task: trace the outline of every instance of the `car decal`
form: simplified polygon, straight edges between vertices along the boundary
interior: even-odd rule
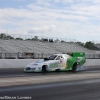
[[[50,68],[54,68],[59,67],[62,65],[60,63],[56,62],[57,63],[52,63],[50,64]]]

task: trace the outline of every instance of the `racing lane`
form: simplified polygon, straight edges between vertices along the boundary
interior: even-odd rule
[[[31,76],[35,76],[48,75],[55,75],[59,74],[57,75],[62,74],[60,75],[65,74],[74,74],[70,71],[64,72],[54,72],[40,73],[42,72],[38,73],[25,73],[22,68],[20,69],[11,68],[7,69],[0,69],[0,78],[7,77],[20,77]],[[100,71],[100,66],[93,66],[89,68],[86,68],[86,66],[83,70],[76,72],[81,74],[82,73],[87,73],[93,71],[91,72],[96,72]]]
[[[100,100],[100,79],[92,79],[90,80],[85,80],[75,81],[59,82],[47,84],[31,85],[17,86],[2,88],[1,86],[0,91],[0,99],[3,98],[1,99],[5,98],[9,98],[13,100],[18,99],[16,100],[21,99],[25,100],[24,99],[26,98],[32,100]]]
[[[72,74],[74,73],[70,71],[62,72],[54,72],[40,73],[42,72],[37,73],[31,72],[33,73],[25,73],[22,68],[20,69],[10,68],[8,69],[0,69],[0,78],[7,77],[20,77],[31,76],[35,76],[48,75],[55,75],[59,74],[57,75],[62,74],[60,75],[65,74],[65,75],[68,74]],[[96,69],[94,65],[94,68],[92,65],[92,68],[88,68],[87,70],[87,68],[77,72],[77,73],[81,73],[79,74],[83,73],[87,73],[93,71],[91,72],[96,72],[100,71],[100,66],[96,66]]]
[[[50,72],[44,73],[40,72],[36,73],[36,72],[27,73],[22,70],[24,69],[0,69],[0,78],[9,77],[19,77],[32,76],[37,76],[46,75],[50,75],[63,74],[72,74],[72,72],[71,71],[63,72]]]

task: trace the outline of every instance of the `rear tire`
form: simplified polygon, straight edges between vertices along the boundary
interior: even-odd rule
[[[42,70],[43,73],[47,72],[46,66],[44,66],[43,65]]]
[[[76,72],[77,68],[77,63],[76,63],[73,65],[72,72]]]

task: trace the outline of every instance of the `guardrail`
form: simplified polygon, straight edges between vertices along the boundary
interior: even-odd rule
[[[51,56],[49,55],[53,55],[51,54],[37,53],[25,53],[27,52],[22,53],[18,52],[19,53],[0,53],[0,59],[41,59]],[[100,54],[86,54],[85,58],[88,59],[100,59]]]

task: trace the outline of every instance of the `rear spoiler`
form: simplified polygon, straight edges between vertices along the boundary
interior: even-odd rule
[[[73,52],[71,55],[71,56],[76,57],[85,57],[85,52]]]

